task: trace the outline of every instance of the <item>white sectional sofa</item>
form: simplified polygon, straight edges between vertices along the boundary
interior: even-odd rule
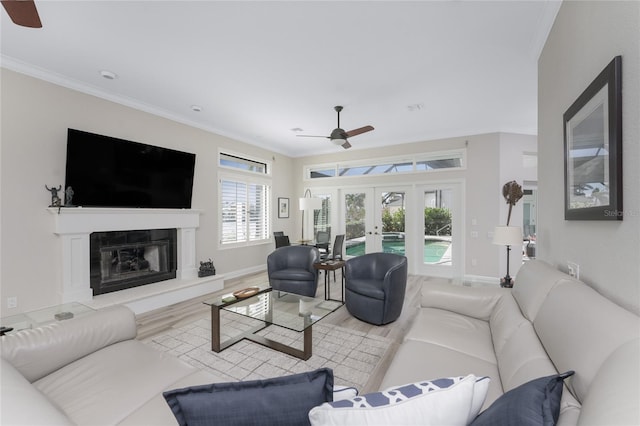
[[[444,375],[463,375],[490,376],[491,383],[484,407],[488,407],[504,393],[536,378],[574,370],[576,374],[565,381],[558,425],[640,425],[640,317],[616,305],[586,285],[540,261],[530,261],[520,269],[512,289],[455,286],[442,281],[429,282],[423,287],[419,312],[384,377],[381,389]]]
[[[520,270],[513,289],[461,287],[439,282],[424,286],[420,312],[395,356],[381,385],[382,389],[414,382],[453,376],[489,376],[491,380],[485,408],[506,392],[532,379],[574,369],[575,375],[565,381],[559,425],[640,425],[640,318],[604,298],[583,283],[574,280],[543,263],[531,261]],[[0,425],[175,425],[176,419],[162,395],[167,390],[224,381],[219,377],[192,367],[172,356],[159,352],[136,340],[135,315],[127,307],[118,306],[101,310],[89,315],[5,336],[0,339],[1,404]]]
[[[0,425],[176,425],[176,419],[162,396],[163,391],[183,387],[225,381],[216,376],[188,365],[175,357],[158,351],[136,340],[137,328],[133,312],[124,306],[115,306],[78,318],[4,336],[1,343],[1,371],[2,409],[0,415]]]

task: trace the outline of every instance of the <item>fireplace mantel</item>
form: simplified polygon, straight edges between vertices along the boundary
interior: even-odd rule
[[[47,208],[54,218],[54,233],[61,237],[62,247],[62,278],[61,299],[63,303],[89,301],[93,298],[90,282],[90,233],[97,232],[174,228],[177,228],[177,269],[176,274],[178,280],[189,280],[197,277],[195,231],[199,226],[200,211],[191,209],[154,209],[100,208],[64,207],[62,208]]]

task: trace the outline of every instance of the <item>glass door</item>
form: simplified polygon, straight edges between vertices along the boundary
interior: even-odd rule
[[[379,203],[376,210],[382,232],[376,240],[375,250],[402,255],[406,255],[406,234],[405,229],[406,207],[406,192],[376,188],[376,199]]]
[[[385,188],[379,187],[354,190],[345,190],[343,194],[346,235],[345,239],[346,253],[348,257],[361,255],[366,253],[379,252],[386,252],[406,255],[406,234],[405,230],[406,196],[406,188]]]
[[[379,234],[379,228],[374,224],[373,211],[373,190],[369,188],[364,189],[352,190],[344,190],[342,194],[345,228],[345,250],[347,258],[373,252],[375,242],[374,237]]]
[[[420,247],[417,252],[421,253],[420,268],[420,274],[448,277],[461,277],[463,252],[461,240],[462,236],[461,228],[462,224],[460,216],[461,196],[461,184],[443,184],[441,185],[425,185],[417,188],[418,199],[422,201],[416,204],[423,222],[420,226],[422,239],[416,242]]]

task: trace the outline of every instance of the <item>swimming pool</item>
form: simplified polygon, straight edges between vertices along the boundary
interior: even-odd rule
[[[423,261],[426,263],[439,263],[449,247],[451,243],[447,241],[432,239],[425,239],[423,253]],[[405,241],[400,239],[388,239],[384,238],[382,244],[383,252],[388,253],[393,253],[403,255],[405,254]],[[349,256],[357,256],[365,254],[365,245],[364,241],[353,241],[347,242],[346,255]]]

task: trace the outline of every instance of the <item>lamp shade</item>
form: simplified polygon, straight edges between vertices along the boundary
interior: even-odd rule
[[[299,198],[299,209],[303,211],[308,210],[320,210],[322,207],[322,200],[321,198],[313,197],[306,198],[305,196],[304,198]]]
[[[522,231],[520,227],[512,226],[498,226],[494,228],[493,244],[502,245],[521,245],[523,241]]]

